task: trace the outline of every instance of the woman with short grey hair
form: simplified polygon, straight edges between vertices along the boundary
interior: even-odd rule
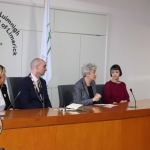
[[[90,73],[92,69],[96,70],[97,68],[97,66],[95,64],[90,63],[83,65],[83,67],[81,69],[81,71],[84,78],[86,75],[86,73]]]
[[[101,96],[101,95],[96,92],[96,87],[95,80],[97,75],[96,72],[97,66],[95,64],[89,63],[84,65],[83,66],[81,69],[81,73],[82,71],[83,79],[82,77],[79,81],[75,83],[73,93],[73,102],[76,103],[86,105],[92,105],[96,102],[100,100]]]

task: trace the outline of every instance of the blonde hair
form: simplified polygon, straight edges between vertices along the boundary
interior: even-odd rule
[[[1,78],[3,74],[4,75],[6,71],[5,72],[5,67],[1,65],[0,66],[0,76]]]

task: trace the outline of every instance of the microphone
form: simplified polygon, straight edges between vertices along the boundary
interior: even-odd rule
[[[133,107],[134,106],[130,106],[128,107],[137,108],[136,104],[136,100],[133,93],[132,89],[130,87],[130,92],[131,92],[133,97],[135,101],[135,106]]]
[[[14,104],[18,97],[21,93],[21,92],[20,90],[14,100],[7,109],[5,115],[0,115],[0,117],[6,117],[7,115],[8,110],[9,110],[12,105],[13,104]]]

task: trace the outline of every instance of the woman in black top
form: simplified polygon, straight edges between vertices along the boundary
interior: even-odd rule
[[[4,84],[6,76],[6,74],[5,76],[6,71],[4,66],[0,65],[0,110],[7,110],[11,104],[7,91],[7,88],[5,84]],[[12,105],[10,109],[14,109],[12,107]]]

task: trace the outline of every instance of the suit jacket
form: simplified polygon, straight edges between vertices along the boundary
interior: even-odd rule
[[[76,103],[86,105],[91,105],[93,104],[93,100],[90,98],[87,86],[84,78],[82,78],[77,82],[75,83],[73,93],[73,102]],[[94,97],[96,93],[96,88],[95,81],[92,81],[91,84],[93,91]]]
[[[33,82],[29,76],[28,76],[24,78],[23,78],[20,83],[19,86],[19,91],[21,91],[21,94],[19,96],[19,101],[20,109],[28,109],[39,108],[43,108],[42,102],[40,100],[36,92],[34,87]],[[42,85],[42,89],[41,94],[44,98],[44,100],[45,108],[50,107],[52,107],[48,96],[47,90],[46,83],[44,79],[40,78],[41,83]]]
[[[7,91],[7,87],[4,83],[1,89],[2,94],[6,104],[4,111],[5,109],[6,111],[11,104]],[[13,106],[9,107],[12,108],[13,108]]]

